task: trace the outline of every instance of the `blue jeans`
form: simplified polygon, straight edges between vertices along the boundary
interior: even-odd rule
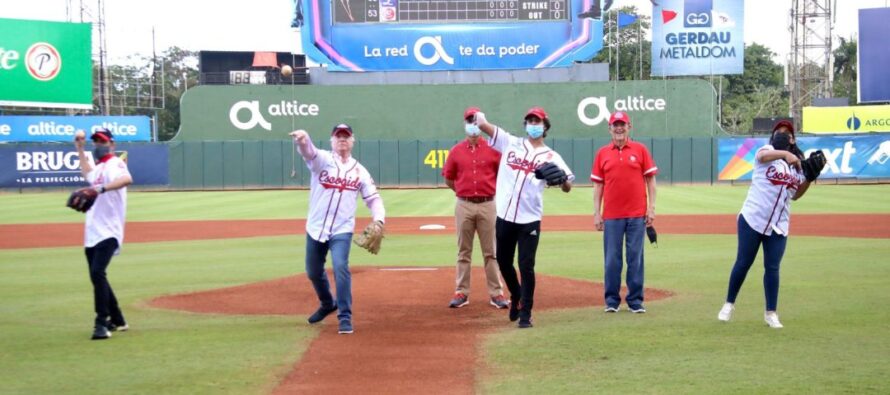
[[[779,268],[786,247],[787,237],[774,232],[768,236],[762,234],[752,229],[743,216],[739,214],[737,224],[738,244],[737,257],[731,273],[726,301],[730,303],[735,303],[737,296],[749,270],[753,263],[762,243],[764,252],[764,265],[765,269],[763,281],[766,304],[766,311],[776,311],[779,286]]]
[[[338,319],[351,319],[351,305],[352,301],[351,290],[351,276],[348,263],[352,233],[342,233],[334,235],[326,242],[317,241],[307,234],[305,267],[307,276],[312,283],[321,305],[328,308],[334,306],[334,302],[327,275],[324,269],[325,258],[330,249],[333,265],[333,271],[336,283]]]
[[[643,286],[644,280],[644,267],[643,244],[645,229],[645,217],[632,218],[612,219],[604,220],[604,242],[605,302],[608,307],[618,307],[621,301],[620,294],[622,263],[622,241],[625,245],[627,269],[626,280],[628,291],[626,298],[628,306],[635,307],[642,305],[644,298]]]

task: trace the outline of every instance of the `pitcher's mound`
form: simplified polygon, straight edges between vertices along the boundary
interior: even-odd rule
[[[352,270],[353,315],[354,335],[338,335],[336,313],[315,326],[321,327],[321,335],[314,340],[291,374],[277,388],[277,393],[364,393],[369,392],[394,394],[411,393],[473,393],[479,335],[492,330],[518,330],[508,319],[506,309],[497,310],[490,304],[484,270],[474,267],[469,306],[456,309],[447,307],[455,287],[455,268],[425,268],[393,267],[389,268],[357,268]],[[316,310],[318,301],[311,284],[303,274],[259,283],[195,293],[159,297],[150,302],[151,306],[203,313],[299,315],[295,325],[308,326],[304,318]],[[602,284],[537,274],[534,312],[553,309],[590,307],[603,304]],[[669,297],[669,291],[646,289],[646,301]],[[538,327],[548,325],[536,316],[535,323]],[[329,279],[333,288],[334,278],[329,272]]]

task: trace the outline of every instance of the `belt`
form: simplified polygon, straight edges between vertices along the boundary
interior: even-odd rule
[[[472,203],[482,203],[486,202],[491,201],[495,198],[490,196],[488,197],[458,197],[458,199]]]

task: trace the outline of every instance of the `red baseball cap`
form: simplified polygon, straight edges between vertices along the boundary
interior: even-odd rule
[[[113,142],[114,140],[112,133],[106,129],[97,129],[91,136],[91,140],[95,142],[97,141],[104,142]]]
[[[531,115],[537,117],[542,120],[547,120],[548,116],[545,110],[541,107],[531,107],[527,112],[524,119],[528,119]]]
[[[795,131],[794,126],[792,122],[788,120],[780,120],[774,125],[773,132],[774,132],[783,126],[788,128],[792,135],[794,135]]]
[[[464,120],[468,120],[472,117],[477,113],[481,111],[480,108],[476,107],[468,107],[464,112]]]
[[[630,124],[630,118],[625,112],[621,111],[617,111],[613,113],[612,113],[609,120],[609,124],[610,126],[614,124],[616,122],[623,122],[627,124]]]
[[[333,129],[331,135],[335,136],[340,132],[347,132],[350,137],[353,136],[353,130],[348,124],[343,123],[336,125]]]

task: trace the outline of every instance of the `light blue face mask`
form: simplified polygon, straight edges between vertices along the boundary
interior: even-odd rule
[[[477,125],[473,124],[465,124],[465,133],[469,136],[479,136],[481,132],[480,128]]]
[[[544,125],[542,124],[533,125],[531,124],[527,124],[526,127],[526,131],[529,136],[530,137],[534,139],[540,138],[544,133]]]

